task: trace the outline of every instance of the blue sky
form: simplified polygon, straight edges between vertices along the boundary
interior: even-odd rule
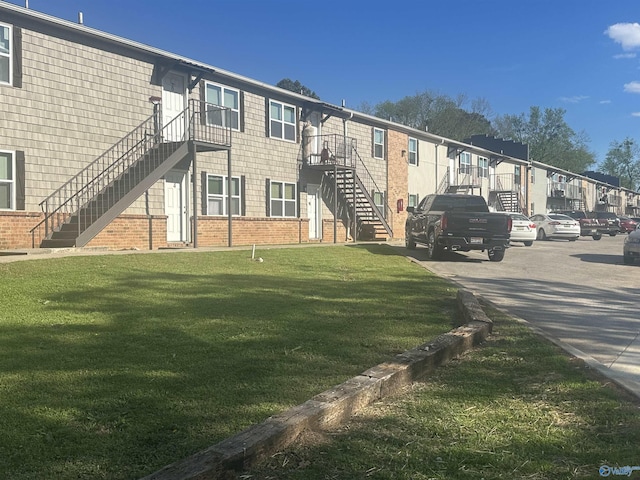
[[[531,106],[566,109],[565,121],[576,131],[586,133],[598,161],[603,160],[611,142],[630,137],[640,143],[640,23],[640,5],[637,0],[478,0],[324,0],[318,3],[301,0],[191,0],[187,2],[156,0],[29,0],[29,8],[74,22],[82,11],[85,25],[224,69],[271,85],[286,77],[302,82],[329,103],[356,108],[364,102],[374,105],[385,100],[395,100],[427,90],[454,97],[465,95],[470,109],[472,99],[483,98],[490,104],[494,115],[528,113]],[[11,1],[24,7],[24,0]]]

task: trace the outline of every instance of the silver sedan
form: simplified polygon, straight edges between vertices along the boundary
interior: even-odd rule
[[[556,239],[567,239],[570,241],[574,241],[578,239],[580,235],[580,223],[567,215],[550,213],[551,214],[538,214],[534,215],[529,219],[536,225],[537,237],[538,240]]]

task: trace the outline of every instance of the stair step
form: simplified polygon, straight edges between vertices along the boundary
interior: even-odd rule
[[[40,248],[56,248],[75,247],[75,237],[72,239],[46,239],[41,242]]]

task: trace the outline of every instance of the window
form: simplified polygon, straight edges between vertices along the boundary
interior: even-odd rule
[[[418,205],[419,195],[417,194],[409,194],[408,201],[408,207],[415,207]]]
[[[410,137],[408,143],[408,160],[410,165],[418,165],[418,140]]]
[[[15,166],[14,155],[12,152],[0,151],[0,210],[15,210]]]
[[[385,193],[383,192],[374,192],[373,197],[373,199],[374,203],[379,210],[386,219],[385,197]]]
[[[468,152],[461,152],[459,155],[459,167],[460,173],[465,174],[470,174],[471,172],[471,154]]]
[[[296,185],[292,183],[270,181],[270,216],[275,217],[297,217]]]
[[[374,158],[384,158],[385,136],[384,130],[375,128],[373,130],[373,154]]]
[[[535,184],[535,174],[536,170],[535,167],[531,167],[531,183],[534,184]]]
[[[520,185],[521,183],[521,166],[519,165],[515,165],[514,168],[514,182],[516,185]]]
[[[12,74],[12,27],[0,23],[0,84],[11,84]]]
[[[227,202],[228,204],[228,185],[227,176],[215,175],[207,175],[206,191],[207,201],[207,215],[219,216],[228,215]],[[239,177],[232,177],[231,180],[231,211],[232,215],[241,215],[241,183]]]
[[[482,178],[489,178],[488,159],[484,157],[483,157],[478,157],[478,166],[479,176]]]
[[[289,105],[271,100],[269,103],[270,137],[274,138],[278,138],[294,142],[296,141],[296,110],[294,106]]]
[[[207,110],[207,124],[212,125],[216,125],[224,127],[229,127],[235,130],[239,130],[240,108],[240,92],[237,90],[206,82],[205,101],[208,103],[224,107],[229,108],[229,118],[225,118],[224,111],[209,107]]]

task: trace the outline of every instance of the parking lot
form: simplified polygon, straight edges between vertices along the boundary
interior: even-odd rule
[[[628,265],[623,264],[622,249],[625,233],[613,237],[605,236],[599,242],[585,236],[574,242],[564,240],[536,241],[529,248],[518,242],[507,251],[503,262],[489,262],[486,252],[448,253],[442,261],[427,261],[426,248],[420,247],[413,251],[405,250],[405,254],[439,275],[450,279],[482,296],[514,315],[526,320],[549,336],[567,345],[573,353],[595,362],[613,378],[627,383],[630,388],[640,393],[640,264]]]

